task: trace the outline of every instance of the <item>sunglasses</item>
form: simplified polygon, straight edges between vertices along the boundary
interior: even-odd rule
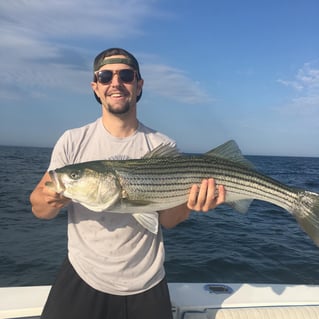
[[[134,81],[136,72],[135,70],[127,69],[122,69],[114,71],[110,70],[103,70],[95,72],[95,75],[98,82],[102,84],[109,84],[112,80],[114,75],[117,74],[121,82],[126,83],[131,83]]]

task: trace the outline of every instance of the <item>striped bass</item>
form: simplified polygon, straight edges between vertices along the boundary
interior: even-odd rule
[[[188,155],[179,153],[176,149],[168,145],[161,145],[140,159],[110,160],[104,160],[87,162],[66,166],[49,172],[52,182],[47,182],[46,186],[93,211],[98,212],[108,211],[118,213],[131,213],[139,223],[152,232],[157,234],[158,228],[158,218],[157,211],[174,207],[187,202],[190,189],[193,184],[200,184],[203,179],[213,177],[218,185],[224,185],[226,192],[225,202],[240,212],[246,212],[251,202],[256,199],[272,203],[285,209],[293,215],[303,229],[319,247],[319,194],[287,186],[274,179],[260,173],[255,170],[250,162],[243,157],[235,141],[230,141],[204,154],[198,155]]]

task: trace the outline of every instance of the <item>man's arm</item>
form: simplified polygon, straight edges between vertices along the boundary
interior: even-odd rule
[[[51,219],[57,216],[61,209],[67,205],[70,201],[70,199],[63,196],[47,188],[44,184],[48,181],[51,181],[51,179],[48,172],[46,172],[39,183],[32,192],[30,196],[30,200],[32,207],[32,211],[35,216],[42,219]]]
[[[196,211],[207,212],[213,209],[219,205],[225,202],[225,195],[226,195],[224,187],[220,184],[216,190],[215,180],[211,178],[212,179],[204,179],[199,188],[197,185],[193,185],[188,198],[188,202],[179,206],[170,209],[164,210],[159,212],[159,220],[161,225],[166,228],[172,228],[181,222],[188,218],[191,211]]]

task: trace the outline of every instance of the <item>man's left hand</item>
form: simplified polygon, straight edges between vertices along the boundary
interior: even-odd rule
[[[207,212],[213,209],[219,205],[225,202],[225,198],[226,194],[224,186],[220,185],[216,186],[215,180],[212,178],[202,180],[200,187],[194,184],[191,189],[188,200],[187,205],[188,208],[194,211],[203,212]]]

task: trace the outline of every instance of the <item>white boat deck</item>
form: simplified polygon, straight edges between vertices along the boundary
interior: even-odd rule
[[[216,284],[194,283],[170,283],[169,286],[173,308],[172,309],[174,319],[232,319],[236,318],[259,319],[275,319],[279,318],[292,319],[319,319],[319,286],[303,285],[278,285],[256,284]],[[50,286],[36,286],[32,287],[12,287],[0,288],[0,319],[16,319],[20,318],[29,319],[38,319],[49,292]]]
[[[255,319],[275,319],[279,318],[290,319],[319,319],[319,286],[301,285],[278,285],[256,284],[208,284],[194,283],[190,284],[186,283],[170,283],[170,292],[175,315],[175,319],[232,319],[236,318]]]

